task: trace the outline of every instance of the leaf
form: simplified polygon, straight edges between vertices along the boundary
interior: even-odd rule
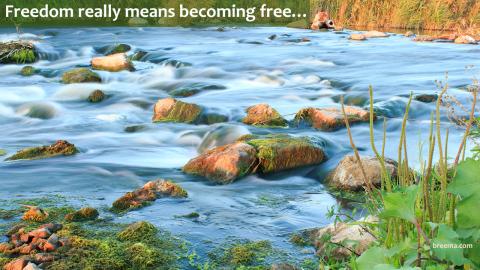
[[[476,228],[480,227],[480,216],[477,211],[478,211],[480,203],[480,194],[475,194],[462,199],[457,205],[457,224],[458,228]]]
[[[384,209],[380,216],[386,218],[392,217],[404,219],[413,223],[415,223],[415,206],[417,195],[419,189],[417,185],[408,186],[404,191],[388,193],[384,196]]]
[[[432,239],[432,248],[434,255],[440,259],[449,261],[456,265],[462,265],[469,262],[464,256],[463,249],[458,247],[458,245],[462,244],[457,233],[451,228],[444,224],[440,224],[438,228],[438,232],[436,238]]]
[[[454,194],[459,195],[465,198],[473,194],[478,194],[480,191],[480,162],[472,159],[467,160],[462,162],[458,165],[456,174],[452,182],[448,186],[447,191]]]
[[[387,264],[382,264],[374,267],[373,270],[420,270],[420,268],[416,267],[412,267],[404,266],[400,268],[397,268],[391,265]]]
[[[372,247],[367,250],[359,257],[356,260],[356,262],[358,270],[372,270],[375,266],[385,264],[387,263],[387,259],[385,256],[385,250],[384,248],[376,247]]]

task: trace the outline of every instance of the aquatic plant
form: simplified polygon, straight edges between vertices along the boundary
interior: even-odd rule
[[[86,208],[81,208],[80,210],[70,213],[65,216],[65,220],[73,222],[85,221],[92,220],[96,219],[99,215],[99,211],[94,208],[90,207],[84,207]]]

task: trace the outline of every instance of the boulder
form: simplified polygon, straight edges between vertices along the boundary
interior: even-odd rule
[[[354,250],[356,254],[361,254],[366,251],[371,244],[375,241],[375,237],[369,233],[366,226],[369,223],[375,223],[379,221],[374,217],[370,216],[360,221],[367,224],[363,225],[348,223],[338,222],[319,229],[313,232],[313,239],[317,254],[323,258],[332,256],[338,260],[349,258],[352,254],[352,250]],[[332,250],[331,248],[333,244],[334,248]]]
[[[35,46],[31,42],[21,41],[12,41],[8,42],[0,42],[0,64],[19,64],[32,63],[37,60],[37,52]]]
[[[157,180],[155,181],[151,181],[147,183],[142,187],[132,192],[129,192],[115,201],[112,206],[112,210],[116,212],[120,212],[127,211],[143,207],[147,205],[150,202],[154,201],[159,198],[165,197],[184,198],[188,197],[188,193],[181,187],[177,184],[170,181],[164,180]]]
[[[372,31],[368,31],[362,34],[367,38],[378,38],[389,37],[389,35],[383,32],[378,31],[374,30]]]
[[[242,121],[242,122],[249,125],[268,127],[284,127],[288,125],[288,122],[278,113],[279,112],[267,104],[259,104],[250,107],[246,109],[247,115]]]
[[[24,220],[29,221],[33,221],[40,222],[46,220],[48,217],[49,216],[47,212],[40,208],[36,206],[24,206],[28,209],[24,214],[22,218]]]
[[[173,122],[192,123],[196,123],[200,118],[203,111],[203,108],[195,104],[186,103],[172,98],[167,98],[159,100],[154,107],[154,111],[153,122]]]
[[[20,258],[13,261],[12,261],[5,265],[3,269],[6,270],[23,270],[27,265],[29,261],[23,258]]]
[[[467,35],[463,35],[458,37],[453,41],[457,44],[477,44],[477,41],[472,37]]]
[[[249,174],[253,171],[257,161],[256,155],[257,153],[254,147],[244,142],[239,142],[230,144],[212,149],[189,161],[183,168],[184,173],[202,176],[218,183],[225,184],[230,183],[240,178]]]
[[[29,148],[24,149],[19,151],[12,156],[6,159],[7,161],[22,160],[29,160],[42,159],[60,156],[70,156],[75,154],[79,152],[76,147],[68,142],[63,140],[60,140],[55,143],[49,146],[44,146]]]
[[[342,112],[340,108],[313,108],[311,107],[300,110],[296,115],[294,121],[298,125],[305,124],[324,131],[329,131],[338,129],[345,126],[345,120]],[[351,106],[345,106],[345,112],[348,118],[350,125],[359,122],[369,122],[370,118],[370,112],[357,107]],[[376,115],[374,115],[374,120],[376,119]]]
[[[432,42],[436,39],[431,36],[425,35],[417,35],[413,40],[413,41],[420,42]]]
[[[312,165],[319,164],[326,160],[326,156],[322,148],[319,143],[308,137],[295,137],[283,134],[277,134],[275,135],[259,136],[251,135],[247,135],[239,139],[239,141],[244,142],[252,146],[256,149],[259,164],[257,167],[257,171],[264,173],[271,173]]]
[[[335,169],[329,175],[326,180],[329,186],[331,186],[337,189],[351,191],[358,191],[363,190],[366,185],[360,165],[355,157],[355,156],[350,155],[343,158]],[[382,173],[380,161],[375,157],[361,157],[361,162],[365,172],[367,179],[369,179],[374,186],[380,186],[382,181]],[[397,173],[397,166],[396,162],[390,159],[385,159],[385,168],[392,178],[396,177]]]
[[[90,103],[98,103],[104,100],[105,98],[105,93],[103,91],[99,90],[93,90],[95,91],[91,92],[87,99]]]
[[[97,57],[92,59],[91,62],[92,68],[98,70],[103,70],[112,72],[116,72],[124,70],[134,70],[133,66],[131,62],[127,57],[125,53],[117,53],[115,54],[114,54],[102,57]]]
[[[99,216],[99,212],[95,208],[89,207],[84,207],[86,208],[81,208],[81,209],[72,213],[70,213],[65,216],[65,220],[73,222],[85,221],[94,220]]]
[[[66,72],[63,74],[62,79],[63,83],[69,84],[74,83],[100,83],[102,80],[98,74],[86,68],[78,68]]]
[[[351,34],[349,37],[350,40],[361,41],[365,40],[368,38],[363,34]]]

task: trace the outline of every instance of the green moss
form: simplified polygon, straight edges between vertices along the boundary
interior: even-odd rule
[[[106,55],[110,55],[120,53],[125,53],[131,50],[131,46],[127,44],[123,44],[121,43],[119,44],[111,45],[98,48],[97,47],[96,51]]]
[[[62,79],[63,83],[69,84],[72,83],[81,83],[96,82],[98,83],[102,81],[99,75],[96,73],[86,68],[78,68],[66,72],[63,74]]]
[[[202,117],[201,123],[204,124],[210,125],[212,124],[228,122],[228,117],[224,115],[217,113],[205,113]]]
[[[89,95],[88,100],[89,102],[94,103],[98,103],[104,100],[105,98],[105,93],[103,91],[99,90],[95,90]]]
[[[154,122],[172,122],[191,123],[195,123],[199,118],[203,110],[201,107],[195,104],[186,103],[181,101],[176,101],[176,102],[172,109],[166,117],[154,119]]]
[[[290,242],[293,243],[293,244],[301,247],[308,246],[309,244],[308,240],[303,237],[302,235],[298,234],[293,234],[290,238]]]
[[[136,52],[132,55],[127,58],[131,61],[142,61],[142,60],[148,53],[144,51],[138,51]]]
[[[269,241],[248,241],[246,242],[236,243],[227,247],[223,252],[219,250],[210,253],[209,255],[212,265],[226,267],[225,269],[269,269],[269,263],[265,260],[273,253],[273,249]]]
[[[125,241],[136,242],[145,242],[149,239],[153,238],[157,235],[158,231],[154,225],[150,223],[143,221],[139,222],[137,222],[132,224],[129,226],[124,230],[118,234],[118,238]]]
[[[177,217],[183,218],[194,219],[196,219],[200,217],[200,214],[196,212],[193,212],[186,215],[182,215]]]
[[[32,63],[36,61],[36,52],[35,48],[32,43],[19,41],[14,41],[10,42],[0,43],[0,64],[8,64],[12,63],[19,64]]]
[[[200,89],[184,88],[179,88],[181,89],[176,89],[168,93],[173,97],[189,97],[197,94],[200,93],[201,90]]]
[[[21,209],[7,209],[9,210],[4,209],[0,209],[0,219],[7,220],[8,220],[20,215],[21,213]]]
[[[23,76],[31,76],[37,73],[37,71],[34,67],[30,66],[26,66],[21,69],[20,74]]]
[[[75,154],[79,152],[75,146],[75,145],[69,143],[65,141],[57,141],[56,143],[50,146],[44,146],[28,148],[18,151],[16,154],[6,159],[10,161],[19,160],[29,160],[42,159],[54,157],[63,155],[64,156],[70,156]]]
[[[65,216],[65,220],[70,221],[76,222],[81,221],[95,220],[99,215],[99,212],[94,208],[90,207],[86,207],[72,213],[70,213]]]
[[[7,154],[7,152],[5,150],[1,149],[0,150],[0,156],[3,156]]]

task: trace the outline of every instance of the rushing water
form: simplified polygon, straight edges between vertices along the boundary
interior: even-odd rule
[[[395,159],[403,113],[410,93],[437,93],[435,80],[444,80],[447,70],[450,92],[466,105],[470,96],[462,90],[478,72],[480,46],[443,43],[416,43],[400,35],[360,42],[348,41],[348,32],[315,32],[282,28],[237,28],[220,32],[215,29],[159,28],[74,28],[70,29],[26,29],[21,38],[34,40],[42,53],[42,60],[35,64],[46,76],[23,77],[19,75],[21,65],[0,65],[0,147],[11,154],[25,147],[50,144],[59,139],[65,139],[79,147],[81,153],[72,157],[32,161],[0,162],[0,198],[7,200],[22,197],[50,196],[57,193],[76,200],[78,204],[106,208],[118,197],[151,179],[168,178],[177,181],[189,192],[189,198],[181,201],[166,199],[157,200],[154,204],[116,219],[123,222],[146,219],[163,228],[181,235],[200,249],[210,241],[217,244],[229,237],[271,240],[276,246],[289,249],[288,235],[300,229],[322,226],[330,222],[325,217],[326,210],[337,203],[322,185],[323,178],[350,149],[346,131],[322,132],[311,129],[259,129],[239,123],[246,107],[259,103],[268,103],[290,119],[297,110],[309,106],[337,106],[339,94],[367,103],[369,84],[375,88],[375,106],[388,115],[386,155]],[[317,137],[324,141],[329,160],[321,165],[268,176],[249,176],[235,183],[223,186],[213,185],[201,178],[184,175],[180,169],[187,161],[197,155],[199,146],[212,145],[219,141],[204,141],[204,136],[220,127],[182,124],[151,124],[152,106],[159,98],[168,97],[166,90],[195,83],[223,86],[221,90],[208,90],[183,100],[212,108],[230,116],[226,142],[246,133],[287,133]],[[137,49],[150,52],[150,62],[136,62],[137,72],[100,73],[104,83],[65,85],[60,82],[62,72],[77,66],[88,66],[92,57],[98,55],[94,48],[116,43],[126,43]],[[427,140],[430,114],[435,105],[413,101],[407,131],[411,166],[419,167],[419,142]],[[352,128],[354,139],[363,154],[370,154],[368,125],[360,124]],[[449,154],[453,156],[463,132],[442,116],[442,127],[450,129]],[[100,104],[90,104],[84,100],[93,89],[103,89],[110,97]],[[19,38],[11,29],[1,29],[0,41]],[[197,211],[201,216],[198,222],[175,217]],[[177,67],[158,63],[163,58],[191,64]],[[383,121],[378,121],[374,128],[379,145],[383,131]],[[134,133],[124,132],[125,126],[144,125],[144,129]],[[297,42],[306,36],[311,42]],[[267,38],[274,34],[278,36],[274,41]],[[32,109],[41,112],[32,117]]]

